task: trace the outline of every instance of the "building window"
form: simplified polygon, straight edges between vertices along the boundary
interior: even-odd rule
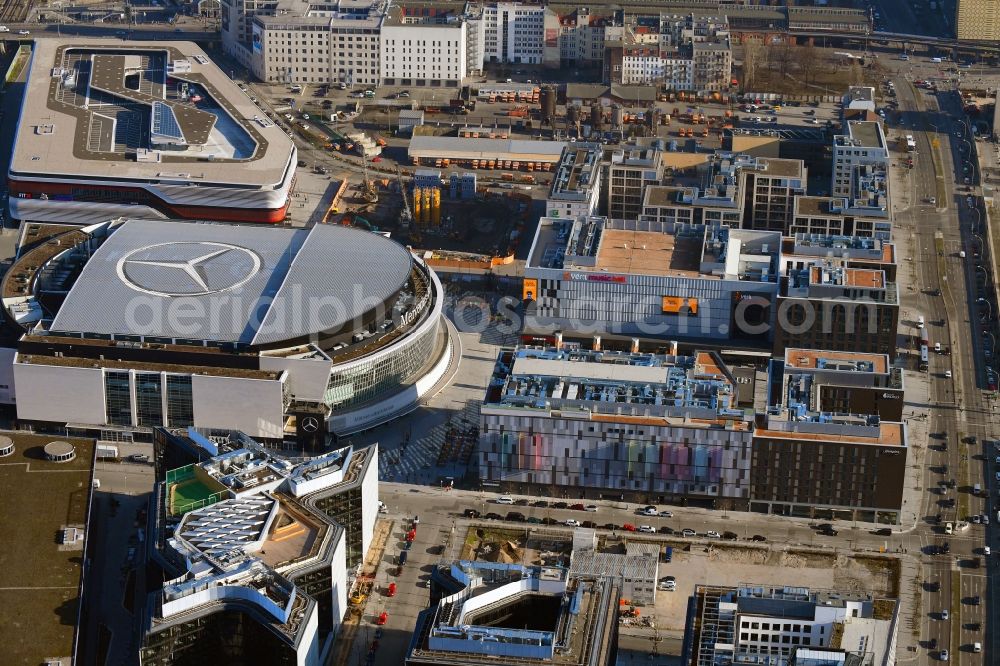
[[[192,381],[189,375],[167,375],[167,416],[168,424],[172,427],[182,427],[193,425],[193,414]]]
[[[104,377],[105,385],[106,418],[108,423],[116,425],[132,425],[132,415],[129,372],[106,372]]]
[[[136,373],[136,398],[138,421],[138,425],[148,427],[164,425],[163,416],[162,388],[161,377],[159,373]]]

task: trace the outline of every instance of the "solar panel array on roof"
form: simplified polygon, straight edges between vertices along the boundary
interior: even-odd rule
[[[161,102],[153,102],[152,133],[154,137],[164,137],[172,139],[176,141],[184,141],[184,136],[172,108],[168,105]]]

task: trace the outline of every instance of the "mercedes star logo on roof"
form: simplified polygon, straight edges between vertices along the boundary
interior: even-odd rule
[[[152,295],[168,297],[202,296],[236,289],[251,280],[261,269],[261,258],[249,249],[230,244],[210,241],[179,241],[146,246],[129,251],[116,263],[117,274],[124,284],[137,291]]]
[[[302,425],[302,429],[304,432],[311,433],[317,432],[319,429],[319,422],[317,418],[312,416],[307,417],[303,418]]]

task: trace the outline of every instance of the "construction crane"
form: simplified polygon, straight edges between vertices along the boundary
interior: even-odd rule
[[[374,181],[370,178],[367,167],[367,157],[362,153],[362,162],[364,178],[363,183],[363,197],[366,202],[370,204],[378,203],[378,195]]]
[[[397,182],[402,200],[403,204],[403,209],[400,215],[400,227],[404,229],[408,228],[413,218],[412,210],[411,210],[400,170],[397,164],[395,168],[397,178]]]

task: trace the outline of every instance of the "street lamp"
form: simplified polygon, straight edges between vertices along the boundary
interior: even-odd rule
[[[976,264],[976,271],[982,271],[985,278],[985,285],[988,286],[991,284],[991,277],[989,272],[980,264]]]
[[[981,303],[986,305],[988,309],[988,315],[989,319],[992,319],[992,303],[988,299],[984,298],[979,298],[981,299],[977,299],[977,304]]]

